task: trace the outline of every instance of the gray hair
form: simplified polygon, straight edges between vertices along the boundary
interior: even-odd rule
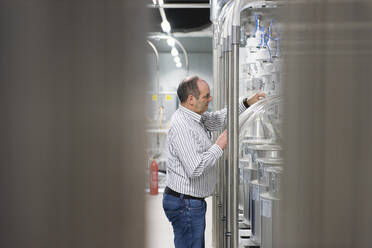
[[[187,99],[189,95],[192,95],[198,99],[199,99],[200,92],[198,86],[197,87],[197,82],[199,79],[200,78],[196,76],[192,76],[184,79],[179,85],[177,90],[177,94],[179,98],[181,103],[184,103]]]

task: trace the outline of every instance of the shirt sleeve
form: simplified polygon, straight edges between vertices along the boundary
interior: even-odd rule
[[[243,113],[247,108],[244,104],[243,102],[246,98],[247,97],[242,97],[240,98],[239,99],[239,115]]]
[[[208,130],[212,131],[216,131],[221,130],[226,126],[227,118],[227,109],[225,106],[225,108],[219,111],[210,112],[206,112],[202,114],[202,121]],[[239,115],[244,112],[247,108],[245,106],[243,102],[245,98],[246,97],[242,97],[240,98],[239,99]]]
[[[221,157],[223,153],[223,151],[217,144],[213,144],[207,151],[203,151],[202,144],[196,134],[191,130],[184,130],[183,132],[179,132],[174,138],[173,142],[174,149],[177,154],[177,156],[180,160],[185,172],[189,178],[194,178],[199,176],[203,174],[206,169],[215,165],[217,159]]]
[[[202,114],[202,121],[207,129],[211,131],[215,131],[223,129],[226,124],[227,118],[227,109],[225,108],[223,109],[218,111],[210,112],[206,112]]]

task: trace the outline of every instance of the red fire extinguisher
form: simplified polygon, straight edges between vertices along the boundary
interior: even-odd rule
[[[150,168],[150,194],[153,195],[157,195],[158,193],[158,165],[154,159],[151,163]]]

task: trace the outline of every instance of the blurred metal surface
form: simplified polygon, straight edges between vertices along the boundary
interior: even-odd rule
[[[146,10],[144,1],[102,1],[96,0],[46,1],[42,0],[16,1],[9,0],[0,2],[0,52],[2,57],[0,71],[0,110],[1,114],[0,131],[0,199],[1,203],[0,218],[0,247],[14,248],[87,247],[144,247],[144,173],[145,158],[144,153],[144,104],[146,76],[144,51],[145,51]]]
[[[370,179],[372,175],[372,133],[371,129],[372,123],[372,86],[371,82],[372,72],[372,1],[308,1],[290,1],[288,7],[283,8],[282,18],[286,31],[284,43],[286,54],[285,71],[286,116],[285,123],[286,171],[283,176],[283,196],[280,209],[280,228],[272,235],[278,235],[280,242],[275,246],[284,248],[301,247],[371,247],[372,219],[372,197],[372,183]]]

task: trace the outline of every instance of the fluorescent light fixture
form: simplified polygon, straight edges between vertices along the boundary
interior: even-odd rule
[[[171,55],[174,56],[178,56],[179,55],[178,51],[174,46],[171,51]]]
[[[168,38],[167,40],[167,44],[172,47],[175,46],[175,40],[172,38]]]
[[[176,63],[176,67],[179,68],[183,67],[182,66],[182,64],[180,63]]]
[[[170,23],[166,20],[163,20],[161,24],[161,29],[162,27],[163,32],[168,33],[170,33],[171,29]]]
[[[180,59],[177,55],[175,58],[174,56],[174,62],[176,63],[180,63]]]

